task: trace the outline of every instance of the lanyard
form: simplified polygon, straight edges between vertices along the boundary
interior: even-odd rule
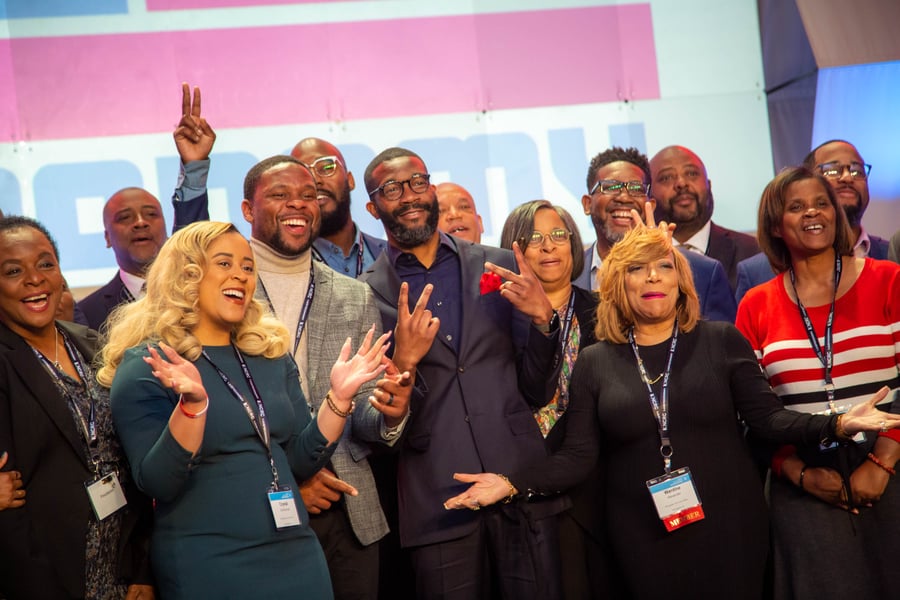
[[[824,336],[824,348],[820,345],[809,316],[797,293],[795,285],[795,274],[792,266],[789,271],[791,284],[810,344],[817,357],[824,367],[824,373],[825,389],[831,411],[836,412],[834,402],[835,398],[834,387],[831,373],[833,365],[833,324],[836,296],[842,272],[842,262],[840,257],[835,251],[834,284],[834,289],[826,324]]]
[[[79,354],[63,330],[61,331],[66,351],[84,387],[90,401],[88,418],[86,419],[78,404],[67,394],[65,394],[75,412],[81,428],[81,434],[90,451],[90,458],[96,473],[100,462],[98,443],[98,431],[96,415],[96,403],[95,392],[89,382],[86,367],[82,362]],[[62,390],[66,389],[59,372],[49,359],[37,350],[33,349],[34,353],[54,379],[59,383]]]
[[[652,387],[634,338],[634,327],[629,331],[628,340],[634,353],[641,376],[647,388],[652,411],[657,422],[660,439],[660,453],[663,459],[666,475],[671,472],[671,459],[674,452],[670,441],[669,430],[668,391],[672,364],[678,336],[678,326],[677,318],[674,324],[672,337],[668,353],[666,366],[663,377],[660,399],[658,399]]]
[[[574,290],[571,290],[566,312],[563,320],[560,340],[561,348],[561,356],[564,356],[571,326],[574,318],[574,301],[575,295]]]
[[[362,231],[359,231],[358,239],[357,246],[358,244],[357,259],[357,265],[355,277],[359,277],[363,273],[365,245]],[[327,262],[321,252],[314,246],[311,249],[314,258],[319,262],[327,263]]]
[[[240,365],[245,379],[257,406],[258,416],[253,411],[250,405],[224,372],[213,362],[204,349],[201,355],[216,371],[233,396],[241,403],[253,427],[266,450],[272,471],[274,489],[279,489],[278,473],[271,450],[271,438],[269,425],[266,416],[264,405],[251,373],[240,351],[232,343],[232,348]]]
[[[292,356],[296,356],[297,350],[299,346],[300,340],[306,325],[311,305],[315,292],[315,286],[314,273],[312,268],[310,268],[308,290],[301,309],[295,337]],[[261,278],[257,278],[262,292],[266,299],[273,314],[276,312],[274,308]]]

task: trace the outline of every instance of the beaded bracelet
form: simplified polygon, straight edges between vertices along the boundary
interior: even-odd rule
[[[498,474],[496,475],[505,482],[509,488],[509,494],[501,501],[505,504],[508,504],[514,499],[518,492],[516,488],[506,476],[502,474]]]
[[[338,408],[333,399],[331,395],[331,389],[326,394],[325,399],[327,403],[329,408],[337,415],[342,418],[347,418],[353,413],[355,406],[355,401],[351,401],[350,405],[347,411],[343,411]]]
[[[185,409],[185,403],[183,394],[179,394],[179,406],[182,413],[187,417],[191,419],[195,419],[206,413],[209,407],[209,400],[208,395],[205,399],[205,405],[203,409],[195,413],[191,413]]]
[[[896,471],[894,467],[890,467],[885,464],[873,453],[869,452],[867,458],[872,462],[891,475],[896,475]]]

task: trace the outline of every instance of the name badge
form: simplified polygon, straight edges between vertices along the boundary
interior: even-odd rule
[[[301,525],[301,523],[294,498],[293,491],[289,487],[267,492],[276,527],[278,529]]]
[[[660,518],[669,533],[689,524],[705,518],[700,500],[695,487],[689,468],[684,467],[647,481],[646,484]]]
[[[91,482],[86,482],[85,485],[93,510],[98,520],[103,520],[126,505],[127,501],[117,476],[116,472],[111,472]]]

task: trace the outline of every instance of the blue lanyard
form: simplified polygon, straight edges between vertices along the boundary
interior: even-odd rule
[[[565,314],[563,320],[560,342],[561,348],[561,356],[565,354],[566,346],[568,342],[569,334],[574,317],[574,304],[575,294],[574,289],[570,289],[570,296]]]
[[[357,246],[358,244],[357,259],[357,265],[355,277],[359,277],[363,272],[365,244],[362,231],[359,231],[358,239]],[[325,258],[317,248],[314,246],[311,248],[313,257],[319,262],[326,263]]]
[[[263,402],[249,369],[242,355],[236,346],[232,343],[232,348],[241,368],[244,377],[257,406],[258,416],[254,413],[250,405],[224,372],[213,362],[204,349],[201,355],[216,371],[233,396],[241,403],[253,427],[266,450],[273,476],[273,485],[276,490],[279,486],[278,474],[271,448],[271,435]]]
[[[789,268],[790,281],[805,328],[809,340],[813,350],[824,367],[824,378],[829,407],[833,413],[836,409],[834,403],[835,398],[834,387],[831,373],[833,365],[833,324],[836,296],[842,272],[842,264],[841,257],[835,251],[834,284],[834,289],[826,324],[824,338],[824,348],[820,345],[810,318],[797,293],[795,285],[795,274],[793,268]]]
[[[628,339],[636,359],[638,368],[642,379],[646,385],[653,414],[657,422],[660,439],[660,453],[663,459],[666,475],[671,472],[671,459],[674,454],[669,435],[669,424],[668,395],[670,374],[678,336],[678,324],[676,319],[673,327],[673,331],[663,378],[660,399],[658,399],[652,387],[634,338],[634,327],[629,331]]]

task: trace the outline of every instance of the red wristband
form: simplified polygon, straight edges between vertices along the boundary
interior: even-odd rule
[[[896,442],[900,443],[900,430],[896,429],[891,429],[888,431],[879,433],[879,436],[888,437]]]
[[[182,413],[187,417],[191,419],[195,419],[206,413],[209,407],[209,400],[207,395],[205,402],[203,409],[195,413],[191,413],[185,409],[185,404],[183,395],[179,395],[179,406]]]
[[[788,457],[796,453],[796,447],[792,445],[786,445],[781,447],[780,447],[771,460],[771,467],[773,474],[778,477],[782,477],[783,464]]]

